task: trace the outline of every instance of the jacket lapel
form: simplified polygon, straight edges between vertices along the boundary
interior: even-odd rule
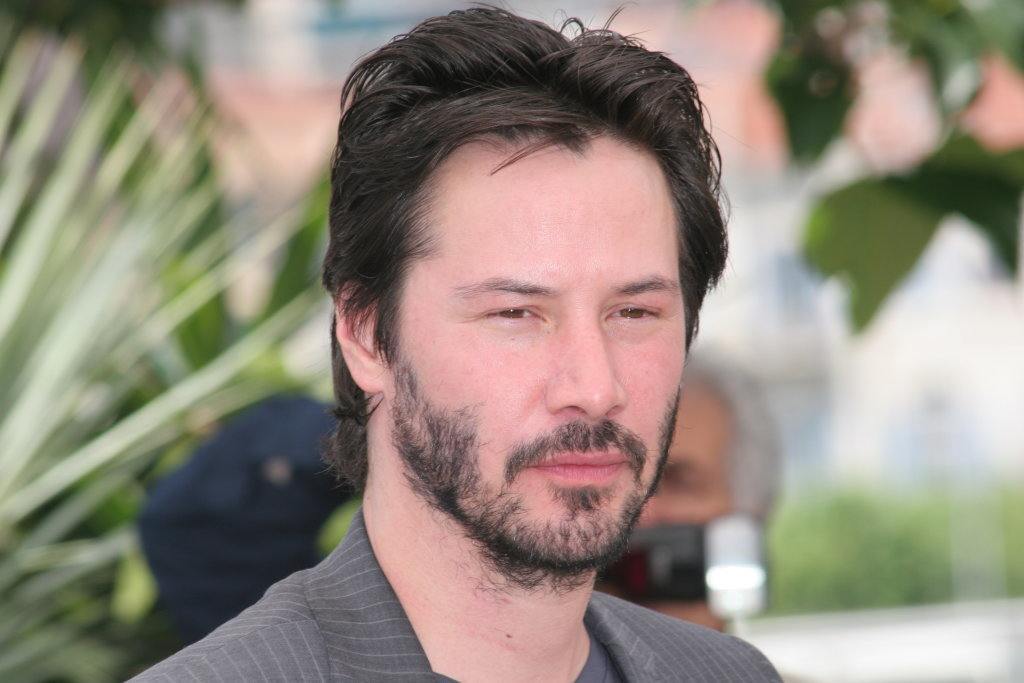
[[[594,637],[606,647],[611,658],[625,681],[643,681],[666,680],[665,672],[659,670],[659,659],[656,653],[619,615],[603,594],[594,592],[584,616],[584,623]]]
[[[432,672],[429,662],[398,599],[383,573],[372,550],[360,509],[355,515],[345,539],[329,557],[310,572],[306,587],[307,601],[320,627],[331,666],[331,677],[364,681],[382,681],[400,678],[404,681],[436,681],[440,678]],[[602,594],[594,593],[583,620],[594,637],[606,647],[615,665],[627,681],[646,681],[664,679],[659,671],[657,655],[616,612]]]
[[[398,676],[405,681],[433,681],[437,679],[404,611],[375,558],[360,509],[354,517],[347,535],[337,549],[312,571],[306,586],[307,602],[321,628],[333,678],[353,678],[360,681],[390,680]]]

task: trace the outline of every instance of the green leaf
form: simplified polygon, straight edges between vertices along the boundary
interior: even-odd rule
[[[961,110],[973,99],[982,83],[980,59],[986,51],[985,40],[972,16],[960,2],[936,2],[932,3],[899,2],[889,4],[892,15],[890,24],[897,40],[907,45],[912,56],[925,59],[941,106],[948,115]]]
[[[31,101],[31,106],[25,114],[22,125],[6,140],[0,140],[0,148],[5,154],[0,186],[0,247],[9,248],[5,243],[13,227],[13,223],[31,189],[31,184],[43,153],[46,135],[51,134],[53,124],[72,84],[79,58],[76,49],[66,44],[54,57],[46,79]],[[1,85],[11,88],[17,96],[26,97],[27,76],[18,72],[32,67],[31,56],[23,59],[12,59],[7,65]],[[31,46],[22,51],[15,50],[14,57],[28,53],[33,56],[39,55],[39,47]],[[58,188],[68,183],[58,184],[51,180],[49,186]],[[0,96],[0,102],[9,101],[9,95]],[[107,85],[117,87],[118,83],[112,80]],[[2,302],[4,290],[0,289],[0,302]],[[108,94],[112,88],[104,88]]]
[[[322,527],[317,539],[317,547],[322,556],[326,556],[338,546],[348,531],[352,521],[361,504],[361,498],[357,497],[348,501],[332,513]]]
[[[840,135],[845,117],[852,103],[851,77],[848,65],[841,59],[828,56],[822,48],[813,43],[792,44],[776,54],[765,75],[767,86],[781,108],[792,155],[797,162],[810,162],[816,160],[833,140]]]
[[[158,594],[155,581],[138,547],[137,547],[122,558],[115,581],[111,607],[112,614],[121,621],[129,624],[136,623],[148,613],[155,604]]]
[[[969,7],[987,46],[995,46],[1020,70],[1024,71],[1024,4],[1018,0],[992,0],[984,3],[970,3]]]
[[[786,31],[798,34],[804,34],[813,29],[815,20],[823,10],[835,9],[840,11],[844,10],[851,4],[850,0],[775,0],[774,4],[781,17]]]
[[[233,333],[225,297],[222,292],[218,293],[196,309],[188,319],[177,330],[176,336],[182,356],[187,360],[187,367],[182,369],[202,367],[226,344],[230,342]],[[181,278],[176,281],[168,277],[167,284],[170,289],[180,291],[187,287],[188,278]]]
[[[933,207],[945,215],[958,214],[966,218],[983,233],[1010,274],[1017,272],[1019,228],[1021,212],[1021,197],[1024,192],[1024,149],[995,153],[988,151],[972,138],[962,135],[952,137],[907,179],[906,190],[919,202]]]
[[[992,152],[982,146],[972,137],[959,133],[950,137],[941,147],[922,163],[922,168],[947,170],[959,173],[983,176],[1024,188],[1024,149],[1019,149],[1000,152]]]
[[[839,276],[850,290],[850,314],[856,330],[867,326],[886,298],[913,268],[942,219],[958,214],[969,220],[987,239],[1010,274],[1017,270],[1021,198],[1024,193],[1024,149],[1001,153],[989,152],[968,136],[955,135],[907,176],[867,179],[825,195],[815,205],[805,228],[804,249],[807,260],[826,276]]]
[[[841,277],[849,289],[849,310],[854,327],[859,330],[866,327],[889,294],[913,267],[934,233],[942,216],[942,212],[919,202],[906,191],[904,182],[894,179],[872,179],[859,182],[831,193],[822,198],[812,211],[805,230],[804,250],[807,260],[825,275]]]
[[[317,286],[317,278],[322,257],[322,248],[325,240],[328,208],[330,199],[330,181],[329,174],[325,173],[316,187],[308,196],[299,229],[289,243],[268,303],[262,317],[271,314],[299,292],[312,286]]]

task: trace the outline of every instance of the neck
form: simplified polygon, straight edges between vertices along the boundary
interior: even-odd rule
[[[435,672],[461,681],[540,680],[574,681],[586,659],[590,646],[582,621],[592,590],[593,580],[570,592],[538,588],[529,591],[508,586],[487,566],[475,544],[466,537],[457,523],[435,510],[410,491],[400,472],[377,472],[368,483],[362,504],[366,526],[378,562],[398,597]]]

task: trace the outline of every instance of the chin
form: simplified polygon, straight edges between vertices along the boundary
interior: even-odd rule
[[[592,568],[597,569],[615,560],[624,551],[626,542],[639,516],[638,506],[642,507],[640,493],[630,495],[612,488],[598,489],[594,487],[560,487],[554,493],[554,508],[551,514],[537,520],[542,526],[546,525],[552,532],[550,537],[558,540],[553,544],[560,545],[559,552],[575,561],[585,562]]]

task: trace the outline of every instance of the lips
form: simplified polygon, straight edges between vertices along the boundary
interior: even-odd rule
[[[570,452],[557,454],[532,468],[537,473],[571,485],[595,485],[600,486],[610,484],[626,468],[627,458],[620,453],[592,452]]]
[[[632,471],[635,479],[639,480],[646,456],[646,448],[638,436],[615,422],[606,420],[596,425],[578,421],[564,424],[551,432],[513,446],[505,464],[505,484],[511,486],[519,474],[528,471],[544,475],[567,477],[577,480],[606,477],[610,479],[618,476],[624,467]]]
[[[626,456],[617,452],[607,452],[603,451],[597,452],[569,452],[557,453],[535,466],[540,468],[565,466],[578,467],[605,467],[623,464],[627,462]]]

